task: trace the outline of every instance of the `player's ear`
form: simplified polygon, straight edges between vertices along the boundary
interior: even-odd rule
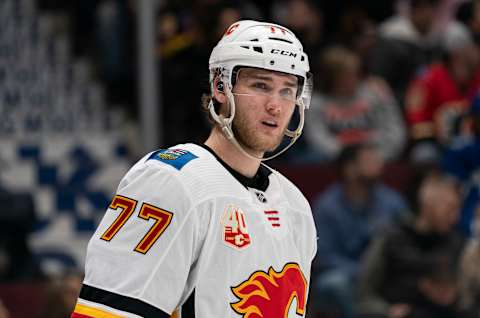
[[[216,77],[214,81],[213,90],[213,96],[219,103],[223,104],[227,102],[227,98],[224,91],[225,87],[224,83],[223,83],[219,77]]]

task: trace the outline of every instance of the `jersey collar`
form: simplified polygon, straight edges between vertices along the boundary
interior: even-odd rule
[[[251,178],[243,175],[237,171],[232,168],[219,157],[211,148],[204,144],[198,145],[202,147],[211,153],[230,173],[236,179],[244,186],[247,188],[252,188],[265,192],[269,185],[269,175],[273,172],[269,168],[262,164],[259,167],[255,175]]]

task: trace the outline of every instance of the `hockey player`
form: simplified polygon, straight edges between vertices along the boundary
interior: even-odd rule
[[[273,151],[277,155],[293,144],[302,132],[304,111],[309,105],[311,90],[308,59],[299,41],[290,30],[275,24],[246,20],[232,24],[211,54],[209,63],[210,71],[211,96],[206,106],[214,124],[208,140],[202,145],[187,143],[149,153],[132,167],[119,184],[118,190],[97,230],[89,242],[86,260],[86,273],[81,292],[72,317],[169,317],[189,305],[196,318],[259,317],[272,318],[305,316],[311,263],[316,251],[316,233],[309,204],[299,190],[283,176],[262,163]],[[296,109],[299,119],[295,130],[288,129],[291,117]],[[284,135],[291,139],[289,144],[281,143]],[[276,151],[278,145],[287,146]]]

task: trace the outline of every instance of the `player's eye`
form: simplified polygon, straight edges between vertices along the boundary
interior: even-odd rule
[[[290,99],[294,99],[296,92],[291,88],[285,88],[280,91],[280,96]]]
[[[271,88],[266,84],[268,83],[262,82],[256,82],[252,83],[251,87],[256,90],[263,91],[267,91]]]

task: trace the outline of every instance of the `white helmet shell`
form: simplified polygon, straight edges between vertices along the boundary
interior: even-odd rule
[[[282,26],[275,24],[250,20],[243,20],[232,24],[227,30],[222,38],[212,52],[209,61],[210,77],[210,81],[213,86],[214,77],[218,75],[218,70],[222,71],[223,75],[228,76],[228,84],[232,89],[233,83],[233,70],[237,67],[252,67],[282,72],[300,77],[299,97],[301,97],[305,107],[308,108],[310,100],[311,88],[307,87],[309,70],[309,63],[307,55],[303,51],[303,46],[293,33],[288,29]]]

